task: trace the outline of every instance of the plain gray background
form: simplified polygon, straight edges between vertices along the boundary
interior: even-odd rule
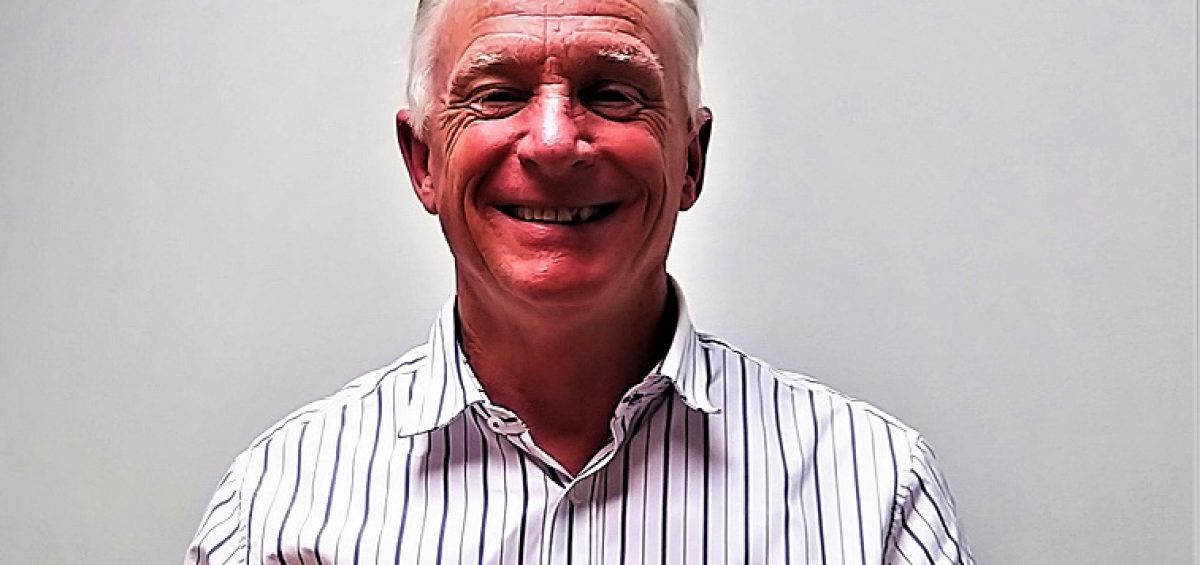
[[[688,293],[697,325],[781,366],[809,373],[854,396],[869,399],[927,434],[949,478],[979,560],[999,564],[1177,564],[1191,561],[1195,528],[1196,6],[1186,1],[827,2],[707,0],[704,98],[717,115],[705,194],[680,225],[670,266]],[[179,561],[213,487],[234,455],[273,420],[419,343],[451,286],[451,264],[435,222],[412,197],[393,138],[392,115],[401,102],[412,0],[226,2],[9,0],[0,7],[0,481],[0,563],[170,563]]]

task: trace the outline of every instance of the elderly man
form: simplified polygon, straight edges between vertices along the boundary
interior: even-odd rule
[[[808,378],[776,369],[691,326],[683,293],[664,268],[678,212],[692,207],[701,192],[711,114],[698,106],[698,17],[695,0],[423,0],[418,9],[409,92],[411,109],[398,114],[399,143],[418,199],[439,220],[456,262],[456,297],[446,304],[426,344],[284,419],[242,453],[222,480],[186,558],[195,563],[970,563],[948,490],[921,436],[870,405],[846,397]]]

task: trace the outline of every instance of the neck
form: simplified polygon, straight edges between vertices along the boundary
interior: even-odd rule
[[[607,307],[543,308],[525,303],[500,308],[506,301],[477,296],[460,284],[458,300],[463,346],[475,374],[493,402],[514,411],[523,420],[537,444],[572,474],[577,473],[608,440],[610,420],[623,394],[647,375],[669,347],[675,323],[675,304],[664,272],[637,292],[621,300],[607,301]]]

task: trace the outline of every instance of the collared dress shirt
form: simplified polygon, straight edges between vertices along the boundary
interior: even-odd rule
[[[454,300],[447,302],[427,341],[386,367],[360,377],[335,394],[299,409],[262,435],[237,457],[219,484],[185,559],[185,563],[390,564],[715,564],[738,563],[785,564],[972,563],[950,493],[928,446],[918,433],[869,404],[838,393],[808,377],[775,368],[693,328],[681,292],[675,287],[680,312],[672,343],[658,366],[622,398],[610,423],[611,441],[574,477],[538,447],[517,415],[489,401],[458,345]]]

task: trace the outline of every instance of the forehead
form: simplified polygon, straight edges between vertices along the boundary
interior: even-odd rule
[[[442,64],[451,67],[462,61],[497,53],[518,55],[522,58],[567,57],[592,50],[614,50],[630,52],[646,52],[665,61],[674,56],[673,28],[671,21],[659,0],[451,0],[446,9],[438,50]]]

